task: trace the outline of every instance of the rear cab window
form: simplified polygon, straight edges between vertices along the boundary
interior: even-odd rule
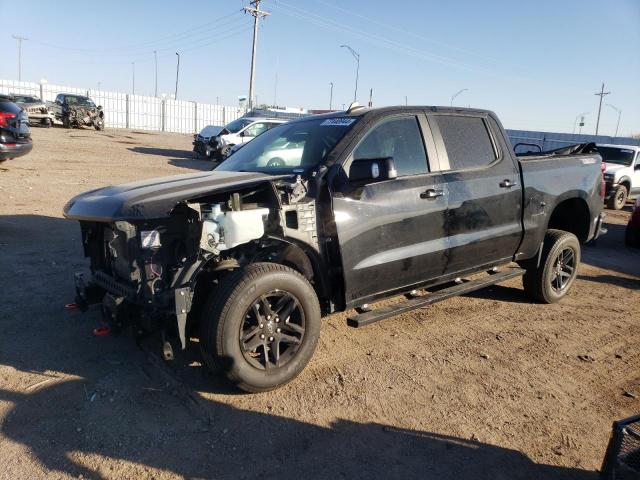
[[[483,117],[458,115],[439,115],[432,117],[436,120],[449,162],[449,170],[466,170],[487,167],[495,162],[498,158],[494,144],[487,124]]]

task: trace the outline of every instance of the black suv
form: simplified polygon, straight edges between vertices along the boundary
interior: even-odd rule
[[[25,155],[31,151],[32,145],[28,123],[28,116],[24,110],[19,107],[7,96],[0,95],[0,162]]]

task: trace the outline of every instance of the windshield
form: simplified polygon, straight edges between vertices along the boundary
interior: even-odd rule
[[[617,164],[627,166],[631,166],[633,161],[635,151],[630,149],[619,148],[613,147],[604,147],[598,146],[597,149],[602,157],[604,162],[607,163]]]
[[[15,97],[14,95],[15,101],[15,102],[20,103],[39,103],[39,99],[30,96],[26,96],[16,95]]]
[[[68,105],[77,106],[90,107],[94,109],[95,105],[89,98],[83,97],[67,96],[65,100],[65,101]]]
[[[238,133],[242,129],[253,122],[254,120],[246,118],[241,118],[231,122],[224,127],[224,129],[233,134]]]
[[[329,153],[359,119],[348,117],[340,118],[322,118],[278,125],[262,134],[234,153],[215,170],[224,171],[247,171],[273,173],[300,173],[323,162]]]

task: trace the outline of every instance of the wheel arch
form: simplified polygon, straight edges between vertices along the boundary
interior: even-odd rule
[[[627,191],[627,193],[629,193],[631,189],[631,178],[627,176],[623,176],[625,177],[621,177],[621,178],[618,182],[619,185],[623,185],[626,187]]]
[[[591,225],[591,214],[589,206],[586,200],[578,195],[560,200],[554,207],[548,221],[546,230],[553,229],[566,231],[575,234],[581,243],[588,242]]]

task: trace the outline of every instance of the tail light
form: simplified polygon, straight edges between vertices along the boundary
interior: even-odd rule
[[[7,127],[8,125],[8,120],[16,117],[16,113],[4,112],[0,112],[0,127]]]
[[[604,174],[606,170],[606,164],[603,160],[601,163],[601,181],[600,196],[603,201],[604,201],[606,189],[606,185],[605,181]]]

